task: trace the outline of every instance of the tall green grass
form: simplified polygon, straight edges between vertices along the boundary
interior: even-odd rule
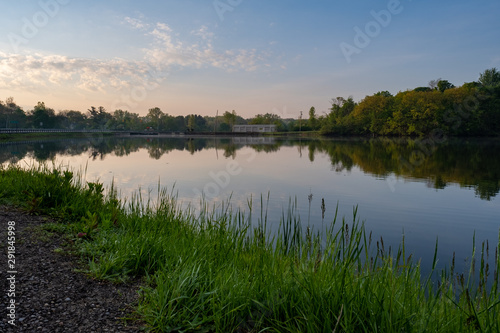
[[[116,280],[142,277],[144,282],[137,311],[152,330],[162,332],[454,332],[500,332],[500,294],[498,289],[500,261],[499,246],[491,252],[494,257],[494,268],[489,267],[490,244],[482,244],[479,259],[474,244],[470,272],[455,272],[453,260],[448,269],[438,272],[433,270],[432,276],[422,277],[419,264],[404,250],[404,237],[397,251],[386,250],[382,239],[374,241],[359,220],[355,209],[351,220],[337,217],[322,230],[315,231],[302,227],[292,199],[282,216],[277,233],[271,233],[267,226],[266,200],[262,198],[257,209],[249,200],[249,212],[232,211],[228,202],[219,209],[211,209],[203,202],[201,210],[181,209],[175,195],[160,188],[156,200],[146,200],[138,194],[126,201],[118,199],[113,187],[105,193],[101,184],[86,183],[72,173],[43,167],[25,171],[10,166],[0,171],[0,201],[23,205],[33,213],[39,212],[54,215],[67,222],[69,232],[73,233],[79,250],[89,261],[89,270],[95,277]],[[255,227],[251,222],[252,216],[259,216]]]

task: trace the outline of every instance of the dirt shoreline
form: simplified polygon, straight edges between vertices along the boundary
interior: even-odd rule
[[[0,332],[144,332],[144,326],[138,321],[123,319],[134,317],[133,308],[137,303],[139,283],[120,284],[120,285],[94,280],[83,273],[74,270],[86,268],[77,258],[60,250],[67,241],[60,234],[41,232],[38,227],[49,220],[45,217],[30,215],[17,208],[0,206],[0,278],[2,282]],[[15,274],[7,274],[11,269],[8,265],[14,263],[8,261],[8,221],[15,221]],[[15,299],[15,326],[11,325],[7,306]],[[12,287],[16,296],[12,297]]]

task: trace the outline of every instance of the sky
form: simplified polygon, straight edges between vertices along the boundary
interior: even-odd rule
[[[395,0],[316,0],[312,1],[280,0],[141,0],[85,0],[4,0],[0,5],[0,100],[11,96],[26,111],[31,110],[39,101],[56,110],[78,110],[84,112],[92,106],[104,106],[108,112],[120,109],[145,115],[150,108],[157,107],[171,115],[196,114],[214,116],[232,110],[246,118],[265,113],[273,113],[285,118],[297,118],[301,110],[306,114],[312,105],[318,114],[328,113],[332,98],[352,96],[356,102],[379,91],[387,90],[393,94],[427,84],[434,79],[442,78],[458,86],[478,79],[480,73],[487,69],[500,66],[500,0],[465,1]]]

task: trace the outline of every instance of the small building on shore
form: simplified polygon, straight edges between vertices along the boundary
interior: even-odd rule
[[[242,133],[267,133],[276,132],[276,125],[272,125],[262,124],[260,125],[234,125],[233,128],[233,132]]]

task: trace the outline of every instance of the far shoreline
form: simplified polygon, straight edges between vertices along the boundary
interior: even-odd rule
[[[351,135],[325,135],[321,134],[317,131],[289,132],[271,132],[267,133],[249,132],[159,132],[137,131],[128,131],[124,132],[111,130],[107,131],[91,132],[76,131],[50,132],[32,132],[4,133],[0,128],[0,144],[28,142],[42,140],[65,139],[73,139],[95,138],[96,136],[111,137],[137,137],[160,138],[184,138],[189,139],[210,137],[211,138],[218,137],[222,138],[227,137],[271,137],[276,138],[337,139],[401,139],[424,140],[433,138],[426,136],[422,137],[416,136],[367,136],[359,135],[355,136]],[[491,140],[500,139],[500,136],[445,136],[444,140],[455,139],[484,139]]]

